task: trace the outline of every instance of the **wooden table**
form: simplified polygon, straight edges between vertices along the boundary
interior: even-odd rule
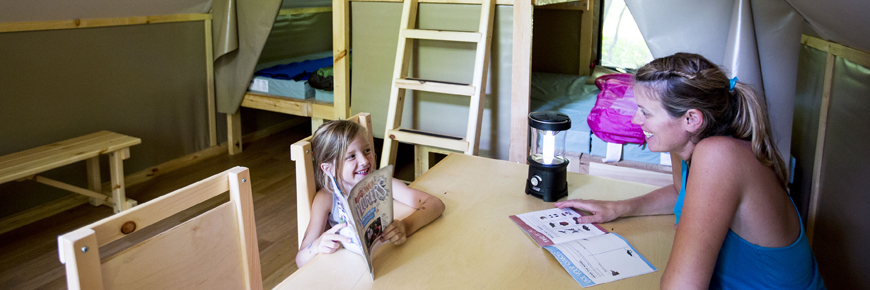
[[[410,185],[439,197],[446,206],[443,216],[421,229],[400,246],[385,245],[378,250],[374,258],[375,280],[371,281],[362,258],[344,249],[329,255],[320,255],[292,275],[274,289],[564,289],[580,287],[549,252],[541,248],[507,217],[511,215],[550,208],[554,205],[524,194],[524,189],[528,166],[504,161],[452,153]],[[657,289],[673,244],[675,217],[671,215],[619,219],[613,222],[602,224],[603,228],[621,235],[657,268],[656,272],[595,286],[595,290],[612,289]],[[612,200],[634,197],[653,190],[654,186],[568,172],[569,198],[607,199]]]

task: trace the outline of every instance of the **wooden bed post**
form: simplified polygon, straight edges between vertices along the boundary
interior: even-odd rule
[[[591,75],[591,69],[590,67],[593,62],[592,50],[592,46],[594,35],[594,16],[593,8],[596,1],[588,0],[583,3],[585,7],[581,17],[579,62],[579,75],[584,76]]]
[[[531,62],[533,9],[531,0],[514,0],[514,7],[512,68],[511,107],[511,123],[509,161],[525,164],[528,151],[528,116],[530,105]]]
[[[347,119],[350,114],[349,100],[350,90],[350,81],[349,74],[350,64],[349,60],[350,56],[350,23],[349,0],[333,0],[333,47],[334,69],[334,91],[333,97],[334,119]]]
[[[227,114],[227,127],[228,133],[227,137],[228,147],[228,151],[229,155],[233,155],[242,152],[242,138],[241,121],[240,112],[241,108],[233,114]]]

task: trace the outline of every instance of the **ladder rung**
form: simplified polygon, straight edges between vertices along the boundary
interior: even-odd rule
[[[402,29],[400,35],[402,37],[416,39],[438,40],[443,41],[467,42],[478,43],[481,39],[481,33],[479,32],[446,31],[440,30],[432,30],[410,29]]]
[[[453,136],[414,130],[401,128],[388,131],[388,137],[394,140],[402,142],[447,149],[465,152],[468,148],[468,142],[464,138]]]
[[[463,84],[416,79],[396,79],[394,83],[395,86],[402,89],[407,89],[447,94],[470,96],[475,95],[475,88],[468,84]]]

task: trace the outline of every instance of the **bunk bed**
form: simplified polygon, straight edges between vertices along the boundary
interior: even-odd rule
[[[586,92],[576,96],[576,92],[555,92],[551,94],[532,94],[536,81],[545,81],[549,78],[556,78],[556,82],[585,83],[587,76],[592,73],[590,65],[594,59],[592,45],[594,41],[593,5],[598,2],[589,0],[585,1],[512,1],[498,0],[495,4],[513,6],[512,31],[512,44],[507,44],[507,49],[512,49],[512,60],[501,59],[501,63],[512,63],[512,78],[510,82],[511,100],[510,156],[502,156],[502,158],[524,163],[527,155],[528,137],[527,115],[531,111],[548,109],[569,111],[575,127],[568,133],[569,143],[578,144],[574,149],[568,148],[577,166],[581,155],[594,152],[601,156],[606,155],[607,144],[594,136],[585,123],[598,91],[593,84],[589,84]],[[578,28],[580,41],[579,52],[575,56],[580,62],[573,66],[577,74],[563,75],[532,73],[531,54],[532,41],[531,37],[533,12],[540,9],[580,11],[581,19]],[[624,160],[660,165],[660,154],[650,152],[643,147],[629,144],[622,146]],[[337,24],[340,20],[349,18],[349,6],[351,1],[334,1],[333,19]],[[370,46],[362,47],[360,43],[356,43],[356,47],[360,69],[368,69],[372,62],[366,59],[370,54],[362,49],[375,49]],[[453,1],[433,0],[419,0],[420,3],[477,4],[481,1],[467,0]],[[350,22],[344,21],[345,26],[334,25],[334,34],[338,38],[349,31]],[[362,83],[357,85],[372,85],[364,83],[377,81],[362,74],[354,79]],[[357,16],[354,23],[355,29],[379,29],[373,26],[357,26]],[[403,2],[399,0],[368,0],[363,2]],[[661,171],[669,170],[653,166],[643,166]],[[429,29],[448,29],[450,28],[433,27],[430,22]],[[336,47],[335,51],[346,51],[348,47],[342,48]],[[388,48],[379,46],[375,48],[389,52]],[[365,94],[378,94],[372,90],[366,90]],[[498,65],[497,55],[493,55],[493,60]],[[345,87],[350,87],[350,81],[346,79]],[[355,10],[360,7],[354,6],[354,13],[363,12]],[[499,94],[493,86],[492,94]],[[376,112],[372,108],[359,109]],[[342,85],[336,78],[336,87]],[[435,114],[430,112],[416,112],[422,114]],[[390,41],[379,37],[377,41]],[[336,68],[336,75],[340,73],[340,68]],[[358,98],[372,98],[367,95]],[[508,120],[500,120],[505,125]],[[573,29],[569,26],[561,29]],[[444,59],[444,63],[452,60]],[[444,26],[457,27],[449,24]],[[507,131],[502,136],[507,137]],[[497,78],[493,72],[493,79]],[[369,106],[362,104],[356,106]]]
[[[340,85],[339,79],[346,78],[347,70],[337,70],[334,76],[336,85],[333,92],[328,92],[311,88],[303,82],[298,82],[282,80],[255,75],[252,80],[251,86],[245,94],[240,106],[250,108],[312,118],[312,130],[318,127],[324,120],[343,119],[349,117],[348,87]],[[331,61],[336,67],[347,65],[347,60],[343,57],[346,53],[334,49],[332,52],[316,52],[281,60],[276,60],[258,64],[255,70],[260,71],[273,65],[315,60],[337,55],[338,57]],[[236,146],[229,146],[229,154],[235,154],[241,152],[241,111],[228,116],[228,133],[231,143]],[[329,7],[308,7],[310,8],[279,9],[277,25],[284,19],[286,25],[293,25],[287,20],[295,16],[309,14],[331,13],[333,9]],[[339,34],[333,34],[332,39],[335,48],[340,47],[342,42],[347,42],[347,37],[343,37]],[[275,87],[285,87],[284,93],[276,92]],[[271,86],[272,90],[264,89]],[[333,25],[337,21],[333,18]],[[287,91],[295,91],[293,94]]]

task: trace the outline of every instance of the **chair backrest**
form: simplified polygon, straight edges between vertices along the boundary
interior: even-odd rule
[[[297,206],[298,236],[298,246],[301,247],[301,243],[310,220],[310,211],[316,191],[313,160],[313,152],[311,148],[310,140],[312,136],[309,136],[291,145],[291,158],[296,164]],[[371,118],[370,113],[359,113],[351,117],[348,120],[362,125],[366,130],[367,138],[369,143],[374,148],[372,131]]]
[[[674,180],[672,174],[658,172],[640,169],[605,164],[594,162],[589,162],[589,175],[605,177],[653,185],[662,186],[673,184]]]
[[[263,289],[254,217],[250,175],[247,168],[235,167],[133,208],[58,237],[59,256],[66,269],[68,289]],[[101,261],[100,247],[134,233],[229,190],[230,200],[209,210]]]

